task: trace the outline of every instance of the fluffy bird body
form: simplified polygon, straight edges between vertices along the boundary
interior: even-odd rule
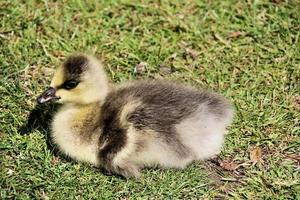
[[[109,86],[101,64],[95,58],[84,55],[76,55],[68,58],[64,65],[58,68],[51,83],[52,93],[46,92],[39,97],[39,102],[43,103],[55,98],[59,98],[63,105],[54,117],[51,134],[54,141],[65,154],[76,160],[90,163],[98,167],[102,167],[108,171],[128,177],[138,177],[141,168],[155,166],[166,168],[183,168],[193,161],[207,159],[218,153],[222,144],[226,127],[230,124],[233,114],[232,106],[225,98],[210,92],[197,90],[193,88],[164,81],[135,81],[128,84],[117,86]]]

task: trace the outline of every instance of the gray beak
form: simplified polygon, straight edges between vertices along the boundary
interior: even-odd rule
[[[55,94],[56,90],[52,87],[50,87],[42,93],[37,99],[37,101],[39,104],[43,104],[50,101],[55,99],[59,99],[59,97],[55,96]]]

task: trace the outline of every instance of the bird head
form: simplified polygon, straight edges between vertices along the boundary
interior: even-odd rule
[[[102,66],[100,62],[94,57],[82,54],[74,55],[67,58],[63,65],[59,66],[56,70],[51,82],[50,87],[43,92],[37,99],[38,103],[42,104],[51,101],[56,100],[61,103],[65,103],[86,104],[104,100],[108,90],[108,85],[106,76]]]

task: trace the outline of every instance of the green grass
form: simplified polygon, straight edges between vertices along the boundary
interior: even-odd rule
[[[178,1],[113,1],[109,2],[87,1],[43,1],[0,1],[0,100],[0,199],[110,199],[114,198],[129,199],[192,199],[212,199],[216,198],[235,199],[300,199],[300,121],[300,1]],[[224,95],[234,102],[236,110],[235,120],[229,130],[220,157],[225,163],[232,161],[240,167],[234,171],[226,171],[225,167],[220,167],[208,162],[197,162],[184,170],[144,169],[140,180],[126,180],[119,177],[105,175],[98,170],[85,164],[72,162],[51,151],[51,144],[47,143],[47,124],[50,119],[46,116],[27,121],[35,110],[35,98],[50,82],[53,70],[72,52],[92,52],[103,59],[110,78],[115,82],[123,82],[127,80],[162,78],[183,82],[202,88],[208,88]],[[254,165],[250,158],[250,153],[255,146],[262,149],[262,162]],[[135,73],[134,67],[142,61],[148,64],[142,73]]]

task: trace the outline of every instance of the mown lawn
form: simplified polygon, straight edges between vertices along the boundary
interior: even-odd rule
[[[0,110],[0,199],[148,199],[224,199],[300,199],[300,19],[300,2],[279,0],[269,1],[208,1],[178,0],[160,1],[19,1],[0,1]],[[47,125],[51,119],[47,113],[54,106],[36,107],[35,99],[49,83],[54,69],[68,55],[77,51],[93,53],[102,59],[111,80],[115,82],[123,82],[128,80],[162,78],[178,81],[219,92],[233,101],[236,109],[236,114],[233,125],[229,128],[224,147],[218,158],[204,162],[196,162],[185,170],[144,169],[139,180],[128,180],[115,176],[105,175],[100,171],[85,164],[72,162],[55,151],[55,147],[48,140],[49,129]]]

